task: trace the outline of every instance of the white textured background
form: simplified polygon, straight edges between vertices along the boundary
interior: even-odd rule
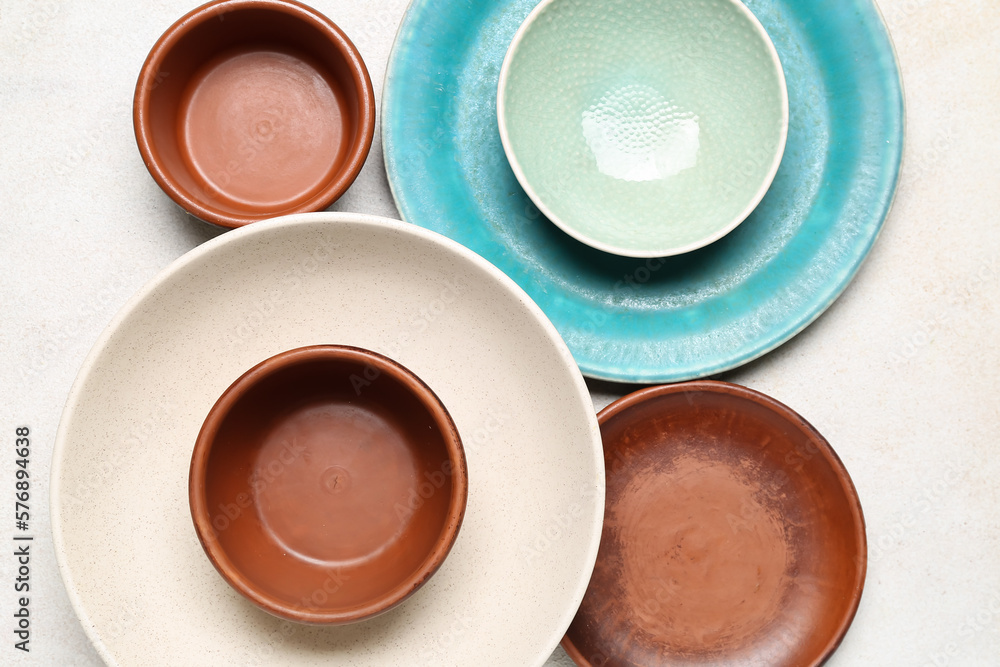
[[[774,395],[815,424],[837,449],[858,486],[868,524],[870,563],[865,595],[853,626],[829,665],[1000,665],[1000,320],[1000,11],[995,0],[884,0],[881,4],[899,53],[907,96],[906,156],[899,193],[883,234],[853,284],[834,306],[803,334],[763,359],[722,377]],[[182,0],[69,2],[1,0],[0,5],[0,525],[0,665],[100,665],[74,616],[57,571],[49,533],[46,480],[60,412],[78,368],[100,332],[129,297],[169,262],[220,231],[182,214],[151,180],[135,148],[129,111],[134,83],[145,54],[164,29],[197,3]],[[14,561],[12,554],[14,429],[21,424],[32,430],[32,653],[13,649]],[[385,63],[406,0],[314,0],[312,4],[345,28],[367,61],[379,99]],[[332,208],[395,217],[377,137],[357,184]],[[591,383],[598,409],[630,388]],[[570,665],[560,650],[549,664]]]

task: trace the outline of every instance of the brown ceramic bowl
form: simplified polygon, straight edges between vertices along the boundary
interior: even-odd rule
[[[153,178],[176,203],[196,217],[228,228],[283,214],[323,210],[340,197],[357,177],[368,155],[375,128],[374,94],[369,74],[355,46],[333,22],[313,9],[292,0],[219,0],[194,9],[169,28],[154,45],[140,72],[134,97],[133,118],[138,148]]]
[[[607,474],[605,524],[595,570],[579,611],[562,644],[578,666],[611,667],[650,665],[814,666],[823,663],[839,645],[857,610],[865,578],[867,554],[865,528],[860,502],[847,471],[827,441],[795,412],[765,395],[730,383],[702,381],[643,389],[619,400],[599,413]]]
[[[196,441],[190,469],[189,498],[195,529],[207,555],[225,580],[253,603],[281,618],[313,624],[341,624],[362,620],[387,611],[415,592],[441,565],[455,541],[464,515],[467,497],[467,470],[463,447],[453,421],[435,394],[412,372],[384,356],[359,348],[326,345],[300,348],[276,355],[251,369],[226,390],[208,414]]]

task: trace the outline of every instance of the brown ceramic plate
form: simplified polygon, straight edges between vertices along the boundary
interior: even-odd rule
[[[596,567],[583,603],[562,644],[577,665],[609,667],[663,665],[805,666],[822,664],[839,645],[855,614],[863,590],[867,556],[865,526],[859,499],[848,473],[828,442],[795,412],[763,394],[727,382],[701,381],[643,389],[619,400],[599,413],[607,472],[607,496],[604,528]]]

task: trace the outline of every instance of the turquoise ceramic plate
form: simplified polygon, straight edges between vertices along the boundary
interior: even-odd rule
[[[784,67],[789,99],[789,129],[783,161],[768,193],[746,221],[719,241],[694,252],[669,258],[633,259],[603,253],[573,239],[542,217],[520,187],[506,160],[497,129],[496,92],[501,64],[511,39],[537,0],[413,0],[402,22],[387,69],[382,116],[384,152],[390,184],[403,219],[442,232],[487,258],[521,285],[554,323],[586,375],[619,381],[668,382],[707,376],[744,364],[788,340],[820,315],[846,287],[874,242],[888,212],[897,183],[903,143],[903,97],[899,71],[887,31],[873,0],[815,3],[790,0],[750,0],[746,3],[768,31]]]

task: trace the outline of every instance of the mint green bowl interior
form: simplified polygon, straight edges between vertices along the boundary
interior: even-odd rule
[[[631,257],[669,256],[700,248],[724,236],[745,219],[763,197],[780,164],[788,127],[788,98],[780,62],[771,41],[755,17],[737,0],[545,0],[532,12],[515,36],[502,67],[498,93],[498,122],[505,151],[520,184],[545,215],[573,237],[601,250]]]

